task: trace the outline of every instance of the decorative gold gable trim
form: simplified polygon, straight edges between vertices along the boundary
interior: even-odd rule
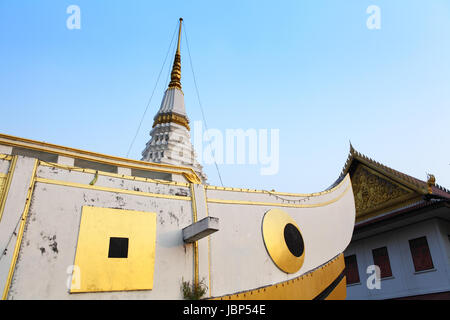
[[[362,217],[367,218],[368,215],[372,216],[372,213],[379,213],[386,212],[396,207],[400,204],[404,205],[406,201],[416,198],[418,194],[409,188],[400,184],[368,167],[359,163],[352,175],[352,183],[354,195],[356,211],[356,219],[360,221]]]

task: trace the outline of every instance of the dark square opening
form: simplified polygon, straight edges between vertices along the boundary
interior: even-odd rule
[[[128,238],[110,237],[110,241],[109,248],[108,258],[127,258],[128,252],[128,246],[129,240]]]

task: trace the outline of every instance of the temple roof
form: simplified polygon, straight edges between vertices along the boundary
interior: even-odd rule
[[[380,219],[384,219],[400,212],[406,213],[438,202],[443,202],[450,203],[450,191],[436,184],[436,180],[433,174],[428,174],[428,180],[424,181],[393,169],[362,154],[354,149],[350,143],[350,151],[346,162],[340,176],[334,185],[340,181],[348,174],[350,175],[354,197],[356,213],[356,226],[363,225]]]
[[[339,180],[348,173],[351,173],[357,162],[361,163],[378,172],[406,186],[423,195],[435,196],[450,199],[450,190],[447,189],[435,183],[435,179],[433,175],[429,175],[427,182],[393,169],[368,157],[354,149],[351,143],[350,145],[350,152],[340,176]]]

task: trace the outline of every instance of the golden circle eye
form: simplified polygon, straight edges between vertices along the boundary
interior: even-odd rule
[[[262,225],[262,232],[265,246],[271,258],[277,267],[287,273],[294,273],[298,271],[303,264],[305,253],[304,241],[299,228],[294,219],[285,212],[279,209],[271,209],[264,214]]]

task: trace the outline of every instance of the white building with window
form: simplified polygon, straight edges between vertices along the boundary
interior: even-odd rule
[[[345,252],[347,283],[347,299],[450,299],[450,191],[436,185],[434,176],[429,175],[427,183],[394,170],[368,158],[351,148],[350,155],[342,174],[350,173],[351,177],[357,213],[355,226],[352,240]],[[374,265],[379,266],[379,286],[376,285],[375,272],[369,267]]]

